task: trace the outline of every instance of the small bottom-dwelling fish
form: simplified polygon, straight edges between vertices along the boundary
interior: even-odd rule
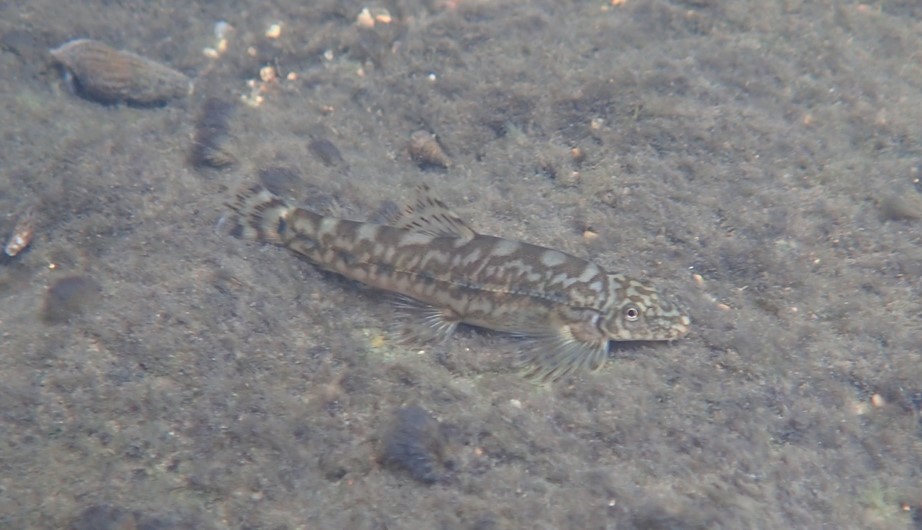
[[[239,193],[230,207],[235,213],[232,234],[283,246],[319,267],[377,288],[399,294],[419,312],[422,324],[417,338],[428,340],[446,340],[461,323],[519,335],[530,341],[522,360],[525,376],[554,381],[581,366],[596,370],[606,362],[610,341],[670,341],[686,335],[691,319],[648,284],[621,274],[609,273],[591,262],[548,248],[476,233],[423,186],[417,188],[417,197],[389,226],[334,218],[290,205],[258,184]]]

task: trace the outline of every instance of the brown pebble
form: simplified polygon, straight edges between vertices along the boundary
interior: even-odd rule
[[[193,85],[189,77],[178,71],[130,52],[116,50],[103,43],[88,39],[78,39],[66,43],[50,52],[53,57],[65,67],[67,78],[72,83],[76,93],[88,99],[107,104],[124,103],[140,106],[155,106],[164,104],[170,100],[187,96],[192,93]]]
[[[886,405],[886,401],[882,395],[876,393],[871,396],[870,401],[873,407],[880,408]]]
[[[451,161],[440,144],[436,136],[428,131],[420,130],[411,134],[408,146],[408,151],[412,159],[418,164],[421,169],[434,168],[448,169],[451,165]]]
[[[584,150],[577,146],[571,148],[570,151],[571,160],[574,166],[578,167],[582,165],[586,158],[586,154]]]

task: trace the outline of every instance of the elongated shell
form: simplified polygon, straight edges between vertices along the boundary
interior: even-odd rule
[[[3,250],[8,256],[13,257],[17,255],[31,243],[34,234],[36,222],[36,213],[34,207],[28,207],[20,214],[8,240]]]
[[[435,135],[425,130],[420,130],[411,134],[407,149],[412,159],[422,168],[439,168],[446,169],[451,167],[451,161]]]
[[[103,43],[88,39],[76,39],[50,51],[51,55],[72,75],[75,89],[81,96],[103,103],[117,103],[121,102],[143,106],[162,105],[170,100],[191,94],[193,86],[189,77],[176,70],[133,53],[114,49]]]

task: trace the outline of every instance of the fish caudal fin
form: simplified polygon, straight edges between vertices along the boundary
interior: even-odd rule
[[[287,219],[288,215],[293,209],[280,198],[261,185],[255,185],[238,192],[233,202],[226,204],[234,212],[229,220],[231,224],[230,233],[235,237],[266,242],[276,244],[284,243],[284,234],[288,223]]]

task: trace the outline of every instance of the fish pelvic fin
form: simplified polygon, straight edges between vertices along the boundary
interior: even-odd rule
[[[525,351],[518,366],[523,377],[542,382],[551,382],[556,381],[575,371],[587,368],[591,371],[599,370],[605,363],[608,357],[609,341],[601,336],[590,339],[571,326],[562,326],[556,333],[540,336],[527,337]]]

